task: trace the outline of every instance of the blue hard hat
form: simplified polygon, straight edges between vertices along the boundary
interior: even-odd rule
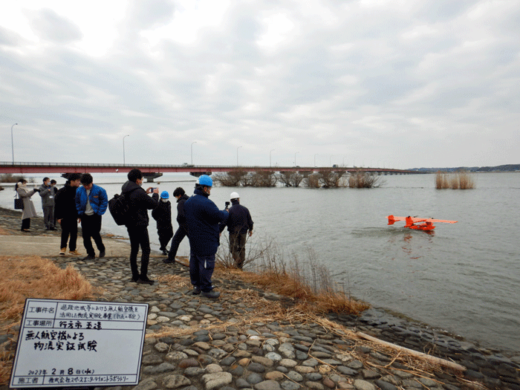
[[[164,199],[169,199],[169,193],[167,191],[163,191],[161,194],[161,198]]]
[[[213,183],[213,182],[210,176],[206,175],[201,175],[199,178],[199,184],[203,186],[205,186],[212,187]]]

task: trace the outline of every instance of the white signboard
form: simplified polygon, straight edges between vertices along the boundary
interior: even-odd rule
[[[125,386],[138,384],[148,308],[148,304],[34,299],[27,299],[21,325],[10,385],[10,388],[93,386]]]

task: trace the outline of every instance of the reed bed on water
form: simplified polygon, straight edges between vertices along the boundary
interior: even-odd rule
[[[453,173],[438,171],[435,177],[435,183],[436,189],[475,189],[475,183],[474,179],[472,175],[466,171],[461,171]]]
[[[35,256],[20,257],[0,256],[0,266],[5,276],[0,287],[0,328],[5,331],[20,322],[26,298],[44,298],[76,300],[92,297],[94,292],[90,283],[86,280],[70,265],[66,269],[62,269],[55,265],[52,261]],[[10,351],[0,351],[0,384],[6,384],[10,375],[13,357]]]

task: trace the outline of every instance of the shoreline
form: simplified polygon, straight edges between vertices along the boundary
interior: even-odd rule
[[[367,309],[360,317],[332,313],[322,316],[330,321],[344,326],[349,329],[366,333],[397,345],[419,351],[429,351],[431,355],[454,361],[466,367],[465,376],[467,380],[483,382],[490,388],[520,388],[520,379],[517,374],[520,370],[520,355],[511,359],[497,349],[489,348],[482,348],[461,338],[438,329],[433,329],[426,324],[407,319],[378,308]],[[13,231],[13,226],[8,223],[9,220],[19,222],[19,211],[0,208],[0,235],[4,229],[11,234],[27,235],[24,233]],[[99,261],[91,262],[84,262],[68,257],[56,257],[51,259],[59,264],[72,264],[82,272],[93,267],[92,272],[97,275],[96,265]],[[151,259],[150,269],[154,274],[163,269],[169,271],[168,267],[163,266],[161,261]],[[128,267],[127,262],[127,253],[119,255],[115,260],[108,259],[98,263],[114,262],[121,263],[122,268]],[[220,286],[216,287],[222,291],[221,286],[236,283],[220,274],[216,278]],[[137,300],[146,301],[129,283],[122,283],[122,288],[133,291]],[[174,274],[187,276],[188,271],[185,267],[175,266]],[[247,289],[253,289],[261,297],[271,297],[268,292],[259,289],[249,285]],[[159,323],[155,323],[150,326],[150,331],[156,332],[163,328]],[[218,308],[221,299],[214,301],[203,299],[203,304],[216,303]],[[31,222],[35,228],[42,222],[40,218],[36,218]],[[122,240],[105,235],[104,240]],[[96,282],[97,276],[93,278],[86,273],[88,280]],[[456,385],[450,384],[443,388],[456,389]],[[275,297],[274,302],[283,301],[283,297]],[[450,381],[454,380],[453,375],[443,379]],[[40,231],[36,230],[31,235],[39,235]],[[161,286],[153,286],[147,290],[153,289]],[[243,284],[238,283],[240,291]],[[363,375],[361,380],[369,379]],[[52,234],[59,235],[59,231]],[[139,287],[139,291],[146,289]],[[164,312],[166,308],[159,311]],[[156,345],[161,343],[160,339]]]

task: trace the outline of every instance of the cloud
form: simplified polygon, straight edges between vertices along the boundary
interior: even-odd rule
[[[137,163],[181,163],[189,160],[192,141],[196,164],[235,164],[237,146],[244,164],[266,164],[273,148],[273,164],[292,165],[295,152],[300,165],[313,165],[316,153],[318,164],[341,163],[364,165],[376,164],[403,168],[418,166],[496,165],[515,162],[520,140],[516,135],[518,119],[519,42],[515,39],[520,6],[513,2],[489,4],[485,1],[401,1],[393,3],[371,0],[277,2],[178,1],[126,2],[124,7],[112,7],[103,20],[114,19],[113,26],[104,26],[104,30],[116,29],[102,55],[83,50],[76,43],[96,32],[96,20],[84,19],[57,3],[50,9],[18,10],[29,17],[42,42],[31,41],[0,19],[0,120],[8,126],[18,121],[16,132],[28,139],[17,155],[26,161],[120,161],[122,137],[126,135],[127,160]],[[9,160],[9,145],[0,145],[0,160]],[[45,150],[60,150],[50,155]]]
[[[61,16],[53,10],[49,9],[42,9],[33,13],[32,12],[28,13],[30,16],[32,26],[36,33],[43,39],[63,44],[82,39],[82,34],[79,28],[73,23],[66,18]]]

